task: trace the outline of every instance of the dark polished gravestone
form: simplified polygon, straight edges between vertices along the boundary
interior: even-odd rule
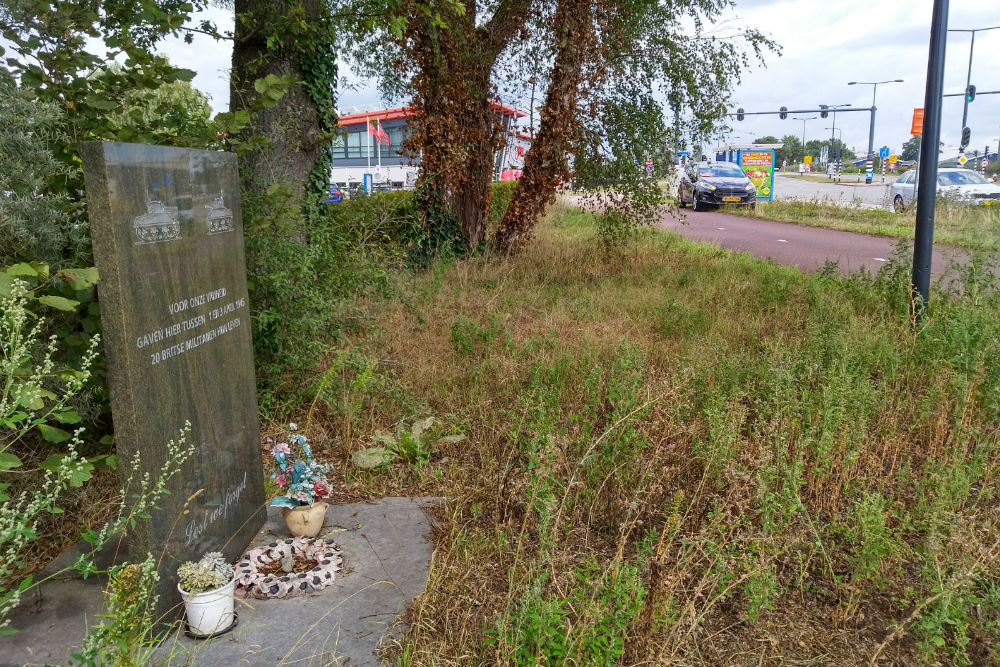
[[[231,153],[132,144],[87,142],[81,146],[94,254],[101,277],[99,291],[116,443],[123,481],[147,473],[154,480],[165,460],[166,445],[190,421],[189,443],[196,445],[195,454],[171,480],[158,508],[128,538],[131,558],[149,552],[159,559],[161,612],[177,605],[176,568],[184,560],[195,560],[207,551],[221,551],[233,562],[262,526],[266,516],[244,250],[236,159]]]

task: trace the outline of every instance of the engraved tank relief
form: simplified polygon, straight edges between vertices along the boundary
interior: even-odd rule
[[[216,234],[235,231],[234,223],[232,210],[224,206],[224,193],[220,192],[220,196],[211,203],[204,206],[208,211],[206,220],[207,230],[207,234]]]
[[[136,244],[142,244],[163,242],[181,239],[177,206],[165,206],[161,201],[147,200],[147,212],[136,217],[133,224],[134,233],[137,239]]]

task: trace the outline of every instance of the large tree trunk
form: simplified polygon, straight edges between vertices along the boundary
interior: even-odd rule
[[[540,113],[540,128],[526,157],[523,172],[494,238],[494,248],[501,253],[514,253],[532,236],[535,224],[553,200],[558,184],[569,177],[569,155],[575,152],[579,138],[578,101],[580,84],[588,51],[594,48],[595,35],[593,25],[591,0],[560,0],[554,19],[558,48],[543,108]]]
[[[476,2],[468,0],[464,14],[449,13],[444,17],[448,27],[442,30],[415,5],[407,36],[409,51],[420,72],[414,79],[413,117],[408,145],[412,153],[421,154],[421,175],[417,185],[425,184],[440,190],[427,198],[429,202],[447,201],[459,224],[464,242],[472,248],[485,240],[485,223],[490,199],[494,157],[501,139],[499,118],[491,107],[493,89],[491,80],[492,68],[498,56],[526,21],[530,0],[501,0],[490,22],[475,27]],[[426,208],[425,225],[429,227],[439,221],[437,212]]]
[[[490,188],[494,167],[494,154],[500,144],[500,125],[485,92],[489,90],[489,70],[481,70],[468,78],[470,91],[460,123],[469,129],[464,154],[453,196],[453,207],[459,220],[464,241],[472,249],[485,240],[485,222],[492,192]]]
[[[265,138],[266,146],[246,153],[240,159],[240,172],[247,192],[263,192],[271,184],[288,185],[291,195],[286,202],[288,209],[297,209],[301,204],[310,175],[322,153],[325,140],[320,130],[320,118],[317,106],[302,83],[297,83],[288,90],[275,106],[254,113],[246,135]],[[270,74],[281,76],[290,75],[300,82],[304,79],[300,51],[292,47],[267,48],[267,39],[276,30],[274,16],[285,16],[292,7],[302,7],[305,21],[316,20],[323,10],[323,0],[298,0],[291,2],[268,0],[235,0],[235,23],[230,106],[231,110],[251,110],[262,95],[254,88],[254,81]]]

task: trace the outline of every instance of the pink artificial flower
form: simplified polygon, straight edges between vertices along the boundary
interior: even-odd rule
[[[283,474],[281,474],[277,476],[276,481],[279,486],[284,486],[286,483],[286,476]]]
[[[311,495],[305,492],[301,491],[297,494],[297,498],[300,502],[307,503],[312,500]]]
[[[277,454],[283,454],[287,456],[290,452],[290,448],[288,443],[282,442],[275,445],[275,446],[273,451]]]
[[[330,496],[331,490],[328,484],[324,482],[314,482],[312,487],[315,495],[320,498],[324,498]]]

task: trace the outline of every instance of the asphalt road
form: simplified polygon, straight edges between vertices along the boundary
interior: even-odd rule
[[[898,239],[743,217],[714,211],[697,213],[684,208],[685,224],[666,210],[661,216],[661,225],[691,239],[710,243],[735,251],[744,251],[810,272],[822,268],[828,260],[838,261],[841,274],[847,275],[865,267],[876,273],[894,253]],[[932,274],[939,277],[952,261],[966,262],[968,255],[959,249],[939,246],[935,248],[932,263]]]
[[[775,199],[811,200],[827,200],[833,203],[844,205],[851,205],[889,209],[891,202],[888,194],[890,183],[882,184],[879,175],[871,185],[855,182],[856,175],[849,175],[850,181],[846,180],[840,183],[828,182],[818,182],[779,174],[775,174]]]

